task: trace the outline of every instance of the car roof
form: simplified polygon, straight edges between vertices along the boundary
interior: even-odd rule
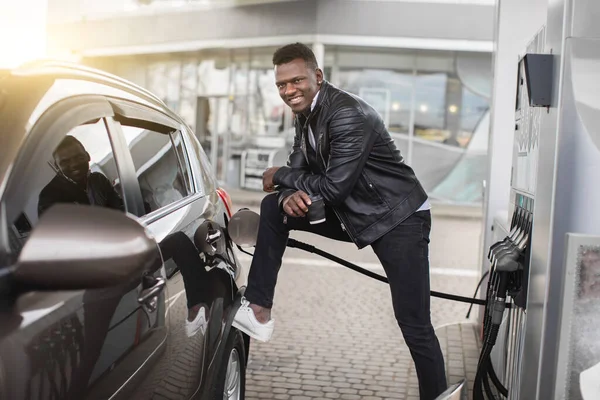
[[[119,97],[145,104],[167,115],[179,123],[186,124],[181,118],[166,106],[162,100],[147,90],[131,82],[103,71],[73,63],[49,60],[28,63],[11,70],[0,70],[0,127],[0,148],[2,152],[0,159],[0,196],[2,195],[11,165],[27,135],[41,114],[57,102],[70,97],[80,95],[102,95]]]
[[[23,77],[47,77],[55,79],[66,78],[99,83],[123,90],[153,103],[158,107],[168,109],[163,101],[151,92],[129,81],[104,71],[74,63],[61,61],[47,60],[37,61],[24,64],[12,70],[0,70],[0,78],[4,76]]]

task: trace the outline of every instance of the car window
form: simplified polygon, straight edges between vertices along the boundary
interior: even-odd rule
[[[174,146],[177,156],[182,175],[185,185],[188,189],[188,193],[192,193],[194,192],[191,178],[190,163],[188,158],[184,141],[182,135],[180,131],[176,131],[171,134],[172,138],[172,142]]]
[[[202,182],[197,181],[197,185],[202,185],[201,193],[205,194],[213,189],[217,184],[208,156],[196,138],[190,132],[186,132],[188,140],[190,157],[193,158],[190,160],[200,178],[202,179]]]
[[[105,207],[125,211],[124,203],[112,147],[109,138],[104,118],[95,122],[78,126],[66,133],[57,146],[43,150],[43,157],[30,160],[36,164],[35,175],[22,177],[30,183],[33,188],[22,201],[12,201],[5,204],[11,253],[18,254],[41,216],[56,203],[80,204]]]
[[[145,213],[150,213],[184,198],[193,193],[191,186],[188,163],[182,141],[180,131],[174,131],[167,134],[133,126],[122,125],[123,133],[132,156],[144,203]]]

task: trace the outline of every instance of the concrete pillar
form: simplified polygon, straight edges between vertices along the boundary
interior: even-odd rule
[[[489,148],[490,156],[484,204],[483,238],[481,259],[482,270],[488,270],[487,250],[492,244],[492,227],[495,216],[501,216],[508,219],[508,213],[514,132],[517,66],[518,57],[525,49],[526,45],[546,22],[548,0],[498,0],[496,7],[495,38],[494,43],[494,77],[492,99],[492,109],[490,126],[491,132],[489,142]]]
[[[313,51],[317,60],[317,61],[319,68],[324,69],[324,62],[325,48],[324,44],[320,43],[313,43],[312,48]]]

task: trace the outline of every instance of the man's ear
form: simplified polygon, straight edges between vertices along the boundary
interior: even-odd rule
[[[91,160],[91,157],[87,151],[85,151],[88,164]]]
[[[317,79],[317,84],[318,82],[319,86],[321,85],[324,79],[324,75],[322,70],[319,68],[318,67],[315,71]]]

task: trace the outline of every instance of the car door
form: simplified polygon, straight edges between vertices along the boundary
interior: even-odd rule
[[[206,371],[211,367],[212,357],[220,342],[223,329],[224,307],[232,302],[231,279],[225,267],[218,268],[206,258],[196,242],[198,229],[209,221],[219,224],[223,211],[216,193],[206,193],[203,177],[195,176],[194,162],[186,146],[186,140],[180,124],[158,110],[119,99],[111,99],[115,117],[131,155],[141,196],[143,212],[139,219],[155,237],[161,249],[167,273],[169,297],[167,303],[169,330],[168,348],[158,366],[137,389],[134,398],[145,399],[158,398],[187,399],[197,394]],[[204,324],[198,323],[201,318],[206,320]]]
[[[11,299],[10,287],[0,292],[4,304],[11,304],[11,309],[2,308],[2,328],[0,332],[0,368],[19,371],[17,378],[1,384],[12,395],[7,398],[59,399],[112,398],[124,393],[138,372],[166,339],[165,324],[156,307],[164,285],[153,277],[162,267],[162,261],[157,259],[150,271],[136,279],[103,289],[72,291],[31,291]],[[136,198],[128,182],[131,168],[126,159],[118,158],[119,150],[109,130],[114,112],[105,98],[98,96],[79,96],[56,103],[34,124],[17,158],[1,202],[2,227],[8,239],[4,244],[1,271],[11,268],[31,233],[35,231],[40,216],[58,203],[71,203],[107,207],[130,213],[139,212]]]

